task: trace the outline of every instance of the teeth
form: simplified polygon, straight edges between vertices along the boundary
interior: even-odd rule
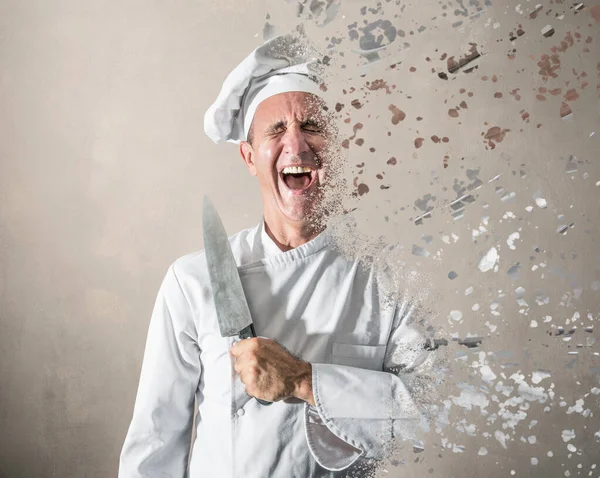
[[[312,168],[308,167],[287,167],[283,169],[282,173],[285,174],[293,174],[308,173],[312,172]]]

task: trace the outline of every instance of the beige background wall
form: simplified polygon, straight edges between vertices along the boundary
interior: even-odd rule
[[[260,44],[264,7],[259,3],[223,4],[215,9],[205,2],[159,2],[1,1],[0,6],[0,292],[0,477],[115,477],[118,455],[130,420],[150,313],[160,281],[174,258],[202,247],[201,208],[203,194],[209,194],[224,213],[225,226],[232,231],[251,226],[260,214],[259,194],[231,147],[216,148],[203,134],[203,115],[232,64],[244,57],[246,47]]]
[[[371,192],[348,202],[358,206],[359,228],[405,245],[405,254],[398,259],[419,272],[413,291],[424,297],[433,322],[448,336],[484,335],[488,342],[476,351],[455,345],[448,353],[454,368],[447,387],[453,425],[432,436],[426,454],[399,454],[412,464],[390,469],[388,477],[420,472],[435,476],[470,476],[470,470],[490,475],[555,476],[590,472],[598,446],[593,435],[599,430],[598,397],[589,391],[599,386],[600,364],[595,331],[582,331],[597,322],[599,278],[598,238],[600,127],[598,96],[598,26],[590,6],[576,15],[560,2],[544,4],[544,17],[530,19],[531,2],[481,6],[484,15],[474,15],[473,1],[462,26],[452,27],[460,3],[448,3],[445,9],[433,1],[402,7],[386,1],[388,19],[405,24],[406,37],[395,42],[387,59],[360,71],[368,76],[341,78],[331,93],[343,99],[342,86],[362,87],[368,79],[382,78],[399,85],[390,97],[374,92],[360,93],[365,108],[353,111],[345,98],[352,122],[341,128],[350,137],[353,123],[363,121],[366,146],[349,148],[348,179],[360,174]],[[120,450],[131,416],[149,317],[159,283],[173,259],[202,247],[201,198],[207,193],[222,213],[226,228],[232,232],[254,225],[261,216],[258,189],[231,145],[215,146],[202,134],[203,115],[230,69],[261,42],[266,12],[282,30],[296,22],[294,4],[283,2],[105,2],[0,0],[0,430],[0,477],[115,477]],[[489,424],[488,416],[460,407],[458,380],[481,385],[481,364],[469,367],[485,351],[497,376],[523,372],[531,380],[534,371],[548,370],[556,397],[543,404],[534,402],[527,418],[515,430]],[[560,97],[542,102],[534,89],[545,86],[535,62],[575,28],[592,36],[587,56],[581,45],[562,56],[561,82],[576,82],[570,69],[586,70],[589,86],[573,104],[574,116],[560,120]],[[467,52],[472,40],[486,51],[473,75],[457,74],[445,82],[437,76],[447,63],[439,58],[446,50],[458,58]],[[461,218],[452,217],[450,202],[457,197],[456,183],[475,184],[470,168],[482,182]],[[347,24],[362,19],[359,2],[346,2],[331,26],[348,35]],[[509,33],[520,22],[527,25],[522,55],[508,61]],[[500,249],[499,273],[479,274],[477,262],[494,245]],[[570,343],[551,335],[576,312],[580,312],[579,330]],[[511,130],[494,150],[486,149],[481,134],[496,124]],[[433,217],[416,226],[413,220],[424,212],[414,203],[429,193],[435,195]],[[461,128],[448,117],[447,110],[462,100],[460,86],[475,93],[460,112]],[[390,102],[408,113],[390,138]],[[560,432],[566,428],[577,431],[577,451],[570,456]],[[538,418],[537,444],[523,444],[530,420]],[[307,30],[318,33],[317,43],[324,44],[327,33],[305,16]],[[566,411],[582,397],[592,416]],[[542,45],[540,29],[551,22],[557,32]],[[495,428],[511,434],[507,449],[494,439]],[[508,235],[520,230],[516,252],[506,242]],[[519,261],[522,275],[515,280],[506,272]],[[446,147],[429,139],[435,134],[451,138]],[[543,261],[547,266],[545,278],[530,269]],[[557,227],[574,222],[566,237],[556,232]],[[452,310],[461,310],[463,323],[449,319]],[[544,211],[534,202],[541,194],[549,203]],[[481,76],[498,74],[498,88]],[[391,189],[378,189],[380,172]],[[417,151],[413,140],[424,136],[425,145]],[[515,104],[513,89],[520,88],[523,99]],[[522,108],[531,113],[531,123],[522,121]],[[349,72],[361,62],[347,57]],[[477,424],[477,432],[465,433],[467,423]],[[529,312],[516,302],[524,293]],[[386,163],[391,155],[400,160],[394,168]],[[555,19],[559,9],[567,12],[564,20]],[[554,315],[554,322],[542,325],[546,315]],[[492,395],[497,384],[484,383]],[[540,464],[532,468],[531,457],[537,456]],[[425,258],[413,245],[428,250]],[[367,168],[355,168],[367,158]],[[477,455],[483,445],[489,455]],[[417,35],[419,24],[429,27]],[[536,207],[531,217],[524,208]],[[370,144],[378,153],[365,152]]]

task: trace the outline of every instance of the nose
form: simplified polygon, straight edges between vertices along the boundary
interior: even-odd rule
[[[300,157],[300,156],[311,152],[311,148],[307,140],[305,133],[297,122],[290,127],[286,131],[283,139],[284,143],[284,147],[283,151],[285,155]]]

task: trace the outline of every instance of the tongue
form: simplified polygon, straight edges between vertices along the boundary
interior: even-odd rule
[[[298,174],[284,174],[284,181],[290,189],[298,190],[306,188],[310,183],[310,173],[302,173]]]

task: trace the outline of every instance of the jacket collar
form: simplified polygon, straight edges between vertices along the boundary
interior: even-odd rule
[[[304,258],[324,248],[330,241],[330,235],[327,229],[308,242],[296,248],[286,251],[282,251],[266,232],[264,218],[263,216],[258,224],[254,229],[252,243],[251,263],[241,267],[246,268],[250,268],[261,263],[265,265],[269,263],[276,264],[281,264]]]

